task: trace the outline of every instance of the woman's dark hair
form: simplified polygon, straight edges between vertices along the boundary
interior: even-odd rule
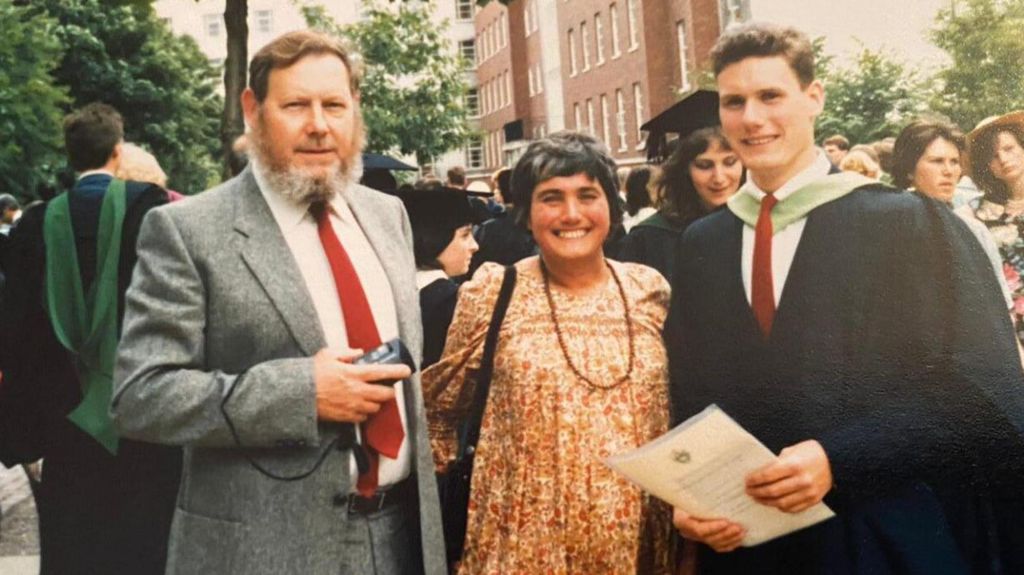
[[[661,165],[661,173],[656,178],[654,183],[658,197],[658,207],[661,214],[678,225],[685,224],[706,214],[689,172],[690,164],[701,154],[706,152],[714,141],[725,149],[732,150],[718,127],[710,127],[697,130],[681,140],[667,160]]]
[[[649,166],[638,166],[630,170],[625,183],[627,212],[631,216],[636,215],[641,209],[652,205],[649,192],[647,188],[653,172]]]
[[[404,204],[412,225],[414,256],[417,269],[441,269],[442,267],[437,258],[453,240],[458,229],[466,225],[473,224],[476,220],[468,200],[464,192],[443,186],[440,181],[433,180],[425,182],[420,181],[413,187],[403,187],[398,193]]]
[[[562,131],[531,143],[515,165],[511,180],[511,195],[514,207],[513,211],[516,222],[524,228],[528,227],[533,192],[537,185],[553,178],[585,174],[600,185],[606,196],[610,212],[610,221],[612,229],[621,222],[623,213],[617,195],[616,176],[616,165],[606,146],[594,137],[576,132]]]
[[[1007,184],[995,176],[990,169],[989,165],[995,154],[998,134],[1007,133],[1016,139],[1018,144],[1024,147],[1024,126],[1017,124],[1005,124],[1003,125],[995,126],[983,132],[972,141],[970,148],[971,177],[979,188],[985,194],[985,198],[995,203],[1004,204],[1009,198],[1009,190]]]
[[[949,123],[937,120],[915,120],[905,127],[897,137],[893,150],[892,171],[893,183],[896,187],[906,189],[912,186],[917,163],[924,154],[929,145],[938,139],[943,139],[955,145],[962,154],[965,148],[965,141],[963,135],[958,128]]]

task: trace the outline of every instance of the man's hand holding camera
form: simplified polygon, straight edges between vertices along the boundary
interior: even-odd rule
[[[362,355],[362,351],[347,349],[342,350],[323,348],[314,357],[314,380],[316,388],[317,414],[319,419],[329,421],[359,423],[380,410],[382,404],[395,398],[393,386],[374,383],[381,381],[399,381],[411,376],[411,368],[402,364],[377,364],[353,365],[353,361]]]

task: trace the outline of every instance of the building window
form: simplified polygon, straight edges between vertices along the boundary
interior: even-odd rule
[[[604,49],[604,36],[603,23],[600,13],[596,13],[594,17],[594,25],[596,49],[597,64],[601,65],[605,62]]]
[[[569,29],[568,34],[568,42],[570,53],[570,76],[574,76],[578,74],[577,51],[575,40],[575,34],[573,29]]]
[[[583,70],[586,71],[590,69],[591,65],[590,39],[589,28],[585,21],[580,23],[580,29],[583,58]]]
[[[587,118],[588,122],[587,131],[592,136],[596,135],[595,120],[595,112],[593,103],[592,99],[587,99],[586,105],[587,109]]]
[[[634,83],[633,86],[634,108],[634,113],[636,124],[636,134],[637,148],[642,147],[643,141],[642,134],[640,127],[643,122],[644,113],[643,112],[643,101],[640,83]]]
[[[575,130],[580,132],[584,131],[582,125],[582,121],[580,105],[577,102],[574,106],[574,122]]]
[[[612,3],[609,9],[609,13],[612,41],[612,57],[617,58],[621,55],[618,8],[616,3]]]
[[[466,105],[468,113],[472,117],[477,117],[481,115],[480,104],[480,97],[478,88],[471,88],[467,91],[466,98]]]
[[[544,89],[543,72],[540,62],[536,66],[536,88],[537,94],[543,93]]]
[[[480,168],[484,167],[483,146],[480,136],[475,136],[470,139],[470,142],[466,149],[466,165],[470,168]]]
[[[627,26],[629,37],[629,50],[632,51],[638,48],[638,29],[637,6],[637,0],[626,0],[627,8]]]
[[[474,39],[464,40],[459,42],[459,46],[460,56],[468,63],[474,63],[476,58],[476,49]]]
[[[204,28],[208,37],[217,37],[221,36],[222,14],[207,14],[203,16]]]
[[[525,35],[528,37],[533,31],[531,27],[532,19],[532,14],[535,8],[534,5],[534,0],[527,0],[524,10],[524,15]]]
[[[474,0],[455,0],[456,6],[456,16],[458,20],[472,20],[473,16]]]
[[[511,76],[509,71],[506,71],[504,75],[505,91],[507,95],[506,105],[511,105],[512,95]]]
[[[531,97],[536,94],[534,76],[534,68],[530,67],[528,70],[528,92]]]
[[[254,13],[255,27],[257,32],[263,34],[270,34],[273,30],[272,10],[256,10]]]
[[[602,94],[600,98],[602,121],[602,129],[603,141],[607,146],[611,147],[611,143],[610,122],[611,124],[610,112],[607,97],[606,95]]]
[[[500,16],[499,25],[499,30],[500,44],[502,48],[507,47],[507,24],[506,15],[503,11]]]
[[[688,56],[686,30],[685,25],[685,21],[679,21],[676,26],[677,36],[678,51],[680,62],[680,88],[683,92],[689,90],[690,84],[688,73]]]
[[[626,138],[626,122],[625,103],[623,94],[621,90],[617,88],[616,93],[616,102],[617,106],[616,113],[616,128],[618,140],[618,147],[619,151],[624,151],[627,149]]]

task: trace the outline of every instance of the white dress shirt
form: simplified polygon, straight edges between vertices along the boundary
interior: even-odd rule
[[[338,293],[327,256],[320,241],[316,222],[307,205],[297,205],[270,189],[258,165],[254,164],[253,171],[257,184],[272,213],[297,264],[313,302],[329,349],[344,349],[349,347],[343,314]],[[353,264],[369,303],[381,340],[385,342],[399,335],[396,309],[389,280],[374,250],[342,195],[338,194],[329,202],[331,224],[338,238]],[[378,475],[379,485],[383,487],[394,484],[408,477],[410,472],[410,455],[408,427],[402,385],[396,384],[394,388],[405,437],[396,460],[380,455]],[[351,488],[354,493],[358,472],[354,456],[350,461]],[[357,436],[362,435],[356,425]]]
[[[777,308],[806,223],[806,215],[772,236],[772,271],[774,299]],[[823,152],[818,148],[815,159],[810,166],[795,176],[773,193],[780,202],[800,188],[828,174],[831,169],[831,164]],[[741,274],[747,301],[751,303],[752,268],[755,237],[755,229],[744,224],[742,241]],[[752,178],[749,178],[739,192],[749,194],[760,202],[767,194],[756,186]]]

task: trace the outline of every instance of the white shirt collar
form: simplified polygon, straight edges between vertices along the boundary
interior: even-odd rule
[[[309,203],[299,204],[290,201],[282,195],[271,189],[264,175],[263,168],[255,159],[251,159],[252,171],[256,184],[271,210],[272,213],[284,232],[291,230],[300,225],[304,218],[308,217],[312,219],[309,209]],[[343,219],[350,213],[347,204],[341,194],[336,194],[328,204],[334,215]]]
[[[98,169],[87,170],[80,173],[77,180],[80,180],[88,176],[95,175],[106,175],[114,178],[114,175],[111,171],[101,168]]]
[[[816,149],[815,160],[806,168],[797,174],[773,193],[780,202],[797,190],[817,179],[826,175],[831,171],[832,165],[822,150]],[[750,195],[760,202],[767,194],[754,183],[753,178],[748,178],[741,191]]]
[[[430,269],[432,270],[417,270],[415,278],[417,289],[421,289],[440,279],[447,279],[448,275],[442,270]]]

